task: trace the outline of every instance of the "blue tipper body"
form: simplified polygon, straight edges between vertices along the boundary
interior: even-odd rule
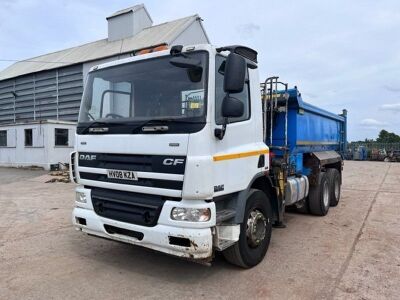
[[[295,169],[298,174],[308,175],[309,170],[303,167],[303,158],[305,154],[323,151],[336,151],[343,157],[346,147],[346,142],[347,138],[346,133],[347,114],[345,109],[341,115],[337,115],[319,108],[303,101],[297,88],[287,90],[289,95],[288,106],[287,135],[287,144],[289,156],[289,162]],[[273,133],[272,146],[285,146],[285,112],[276,112],[273,128]],[[277,150],[273,150],[274,154],[278,157],[283,155],[283,151]]]

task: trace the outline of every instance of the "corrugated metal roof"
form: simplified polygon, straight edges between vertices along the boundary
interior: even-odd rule
[[[0,72],[0,81],[22,75],[66,66],[104,58],[130,52],[141,49],[162,44],[169,44],[175,40],[183,31],[195,21],[199,19],[198,14],[191,16],[160,24],[146,28],[134,36],[127,38],[110,42],[106,39],[99,40],[94,42],[71,48],[43,55],[33,58],[17,62]]]

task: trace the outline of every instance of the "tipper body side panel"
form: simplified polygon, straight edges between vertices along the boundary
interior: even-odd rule
[[[285,111],[279,111],[274,114],[272,146],[281,147],[287,147],[288,151],[290,165],[295,169],[296,173],[307,175],[308,171],[303,166],[304,155],[315,152],[330,151],[335,151],[342,155],[344,152],[346,140],[346,114],[338,115],[329,112],[307,103],[302,100],[301,95],[297,89],[291,89],[286,92],[289,94],[288,105],[287,133],[285,133]],[[284,150],[277,150],[272,151],[276,157],[280,157],[284,155]],[[285,145],[285,134],[287,134],[287,145]]]

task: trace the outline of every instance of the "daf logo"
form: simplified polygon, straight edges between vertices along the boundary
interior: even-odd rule
[[[164,158],[163,165],[171,166],[173,165],[175,166],[181,164],[185,163],[184,162],[184,159],[180,159],[166,158],[165,160]]]
[[[79,157],[80,160],[96,160],[96,155],[92,155],[86,154],[87,155],[83,154],[80,154]]]

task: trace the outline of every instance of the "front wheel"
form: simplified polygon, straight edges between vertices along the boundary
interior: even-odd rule
[[[262,261],[268,249],[271,237],[272,228],[272,224],[271,220],[272,214],[271,208],[268,196],[263,192],[259,190],[251,190],[246,205],[243,221],[240,226],[240,232],[239,241],[229,248],[223,251],[223,254],[226,260],[231,263],[244,268],[250,268],[256,265]]]

